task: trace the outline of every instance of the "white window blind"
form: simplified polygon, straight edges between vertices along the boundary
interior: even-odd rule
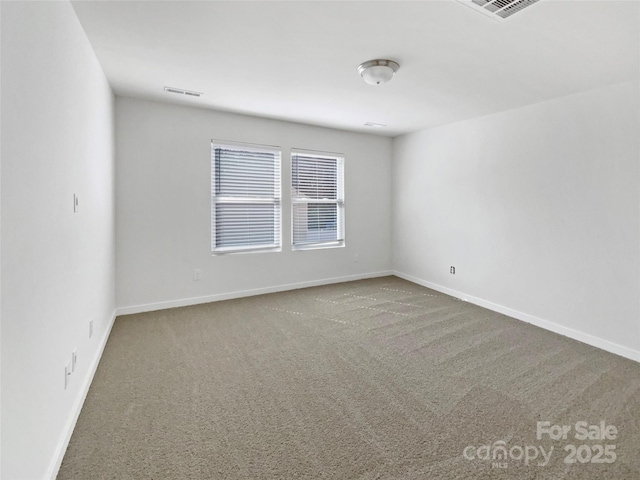
[[[292,240],[294,249],[299,249],[338,246],[344,245],[345,234],[344,217],[344,158],[340,156],[293,151],[292,156]]]
[[[212,143],[211,177],[212,201],[211,217],[212,233],[212,252],[229,252],[280,248],[281,177],[281,158],[280,151],[267,147],[251,147],[227,145]]]

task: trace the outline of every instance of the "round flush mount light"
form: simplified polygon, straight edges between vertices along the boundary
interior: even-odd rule
[[[373,85],[378,85],[386,83],[391,80],[399,68],[399,64],[391,60],[383,59],[376,59],[365,62],[358,66],[358,71],[366,83]]]

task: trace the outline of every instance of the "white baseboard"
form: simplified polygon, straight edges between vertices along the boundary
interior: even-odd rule
[[[573,339],[578,341],[624,357],[640,363],[640,351],[635,350],[595,336],[536,317],[483,299],[468,295],[450,288],[439,285],[398,271],[393,271],[394,275],[412,282],[491,310],[537,326],[544,329]]]
[[[230,292],[205,296],[174,300],[126,307],[121,307],[116,310],[116,315],[123,315],[155,311],[171,308],[187,306],[245,297],[311,287],[378,277],[393,275],[392,271],[375,272],[346,276],[321,279],[296,283],[280,285],[255,289]]]
[[[55,480],[57,476],[62,462],[78,419],[101,358],[116,317],[115,309],[105,331],[92,361],[74,404],[67,422],[63,431],[63,435],[58,444],[47,474],[46,478]]]

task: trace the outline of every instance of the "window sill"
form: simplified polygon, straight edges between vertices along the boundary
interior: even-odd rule
[[[254,253],[264,253],[281,252],[283,249],[280,246],[276,247],[230,247],[218,249],[211,251],[212,256],[217,256],[233,254]]]
[[[292,251],[301,251],[316,250],[327,249],[340,248],[345,247],[345,241],[340,241],[336,242],[330,242],[318,244],[302,245],[292,245]]]

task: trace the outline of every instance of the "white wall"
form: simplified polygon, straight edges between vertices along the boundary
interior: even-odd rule
[[[638,82],[629,82],[514,110],[395,138],[392,196],[394,269],[410,278],[573,337],[640,360],[639,149],[640,111]],[[456,266],[456,275],[449,275],[449,266]]]
[[[390,269],[390,174],[391,140],[386,138],[200,109],[118,97],[116,101],[117,187],[117,303],[122,312],[153,309],[169,306],[216,299],[246,291],[266,291],[288,285],[323,281],[327,279],[373,275]],[[210,142],[211,138],[281,146],[283,174],[283,252],[259,253],[212,256],[210,252]],[[290,161],[289,150],[293,147],[345,153],[346,248],[291,252],[290,185]],[[202,269],[202,281],[193,281],[193,273],[196,268]],[[356,253],[360,261],[354,262]]]
[[[2,318],[2,477],[8,480],[48,478],[55,474],[113,317],[115,277],[113,95],[69,2],[2,2],[1,100],[2,110],[1,246]],[[69,362],[74,348],[78,351],[77,369],[70,378],[69,388],[64,390],[64,365]],[[73,193],[79,194],[79,213],[73,214]],[[94,318],[94,336],[89,340],[87,323]]]

